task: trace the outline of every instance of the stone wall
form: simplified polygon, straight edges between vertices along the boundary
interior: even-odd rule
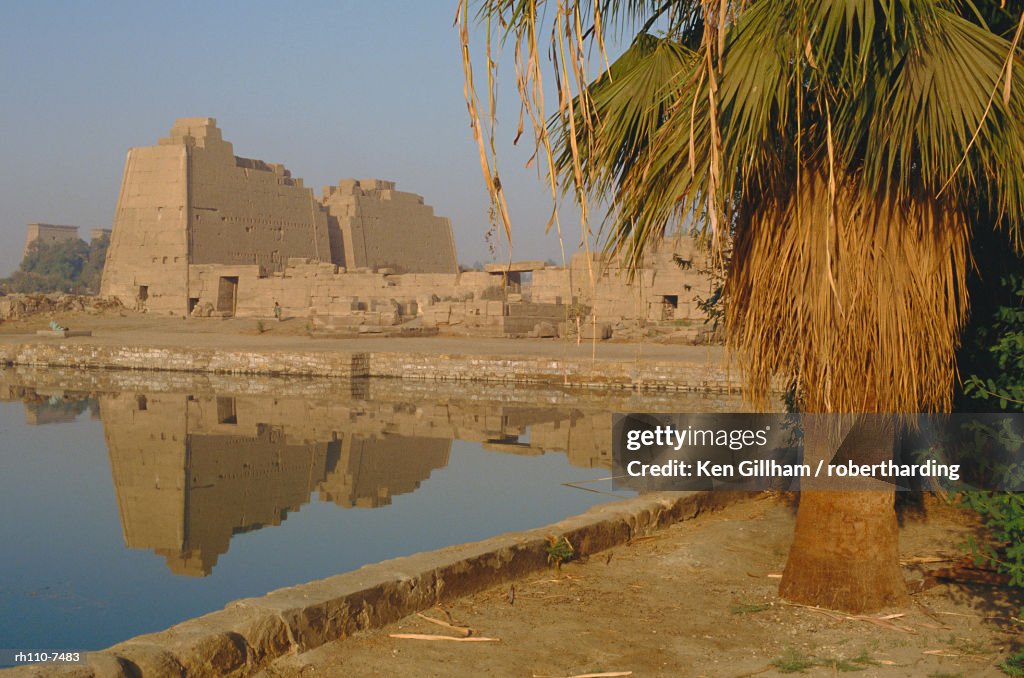
[[[457,261],[449,220],[436,216],[419,195],[396,191],[393,183],[379,180],[345,181],[327,190],[322,202],[282,165],[234,156],[232,145],[223,140],[214,118],[186,118],[177,120],[168,137],[160,139],[159,145],[129,150],[100,293],[135,308],[185,316],[206,302],[225,315],[268,315],[275,301],[296,311],[302,298],[303,315],[309,315],[310,305],[325,301],[324,297],[355,296],[360,292],[324,295],[301,284],[267,282],[244,285],[243,280],[272,280],[267,274],[283,274],[290,259],[313,263],[335,275],[339,265],[354,272],[389,271],[456,275]]]
[[[323,189],[323,202],[331,218],[331,249],[333,262],[348,268],[389,268],[398,273],[456,273],[458,265],[451,225],[447,218],[436,216],[421,196],[395,190],[394,182],[373,179],[363,180],[347,179]]]
[[[188,312],[187,296],[189,255],[188,146],[181,143],[131,149],[128,153],[101,285],[101,294],[118,298],[126,306],[182,315]]]
[[[728,393],[739,392],[741,385],[739,372],[715,361],[700,364],[675,361],[554,358],[547,356],[485,357],[463,354],[400,352],[355,352],[332,349],[307,351],[208,349],[103,345],[76,341],[60,342],[0,343],[0,365],[14,365],[233,374],[250,374],[354,378],[370,376],[432,381],[553,384],[601,389]]]
[[[326,214],[316,200],[311,189],[305,188],[301,179],[294,179],[284,166],[234,156],[232,144],[222,140],[220,131],[212,118],[178,120],[169,139],[160,142],[191,144],[189,173],[191,244],[191,260],[192,264],[257,265],[269,271],[282,271],[289,257],[306,257],[329,260],[330,254]]]
[[[89,230],[90,242],[94,242],[99,240],[105,237],[109,238],[112,234],[112,229],[102,228],[97,227]]]
[[[489,275],[473,273],[395,274],[363,270],[351,271],[333,264],[307,259],[291,259],[284,272],[268,273],[258,266],[195,265],[190,268],[190,296],[196,299],[197,316],[212,310],[216,316],[221,277],[238,278],[236,316],[273,318],[275,302],[281,306],[283,318],[306,318],[319,321],[360,325],[391,325],[414,317],[429,318],[435,325],[442,316],[429,310],[443,310],[442,324],[449,324],[452,306],[457,306],[459,319],[465,319],[467,299],[479,297],[491,282]],[[484,309],[490,309],[497,317],[503,315],[501,302],[493,302],[489,308],[484,301]]]
[[[240,265],[230,266],[218,264],[190,265],[189,274],[190,313],[196,317],[253,316],[273,317],[273,300],[264,300],[262,290],[257,283],[266,277],[266,273],[260,265]],[[222,279],[229,279],[234,287],[233,304],[228,305],[221,296]]]
[[[274,317],[276,303],[285,317],[305,317],[323,327],[395,325],[417,317],[422,324],[493,336],[552,336],[576,331],[576,318],[602,338],[621,329],[626,333],[646,323],[670,323],[703,320],[697,301],[712,294],[706,258],[688,237],[665,242],[647,257],[632,280],[615,259],[592,253],[576,253],[568,268],[548,267],[542,261],[491,264],[486,271],[459,273],[451,225],[446,218],[436,216],[420,195],[397,191],[392,181],[347,179],[326,188],[320,201],[281,165],[237,157],[212,118],[181,118],[158,146],[132,149],[128,155],[101,292],[131,307],[176,315]]]
[[[128,346],[108,346],[78,342],[74,343],[48,343],[0,344],[0,365],[33,365],[38,366],[210,373],[315,376],[348,378],[369,376],[369,354],[362,352],[333,351],[295,352],[271,352],[221,349],[175,348]]]
[[[696,301],[710,297],[713,292],[711,278],[706,272],[710,267],[708,256],[690,236],[666,240],[647,257],[632,280],[618,260],[596,252],[579,252],[574,255],[568,268],[547,267],[532,272],[531,294],[533,302],[576,304],[587,306],[600,322],[632,319],[653,322],[689,320],[699,321],[705,318]]]
[[[73,240],[79,239],[79,226],[49,224],[43,223],[32,223],[27,225],[26,234],[26,239],[23,252],[23,259],[28,253],[31,245],[36,242],[51,245]]]

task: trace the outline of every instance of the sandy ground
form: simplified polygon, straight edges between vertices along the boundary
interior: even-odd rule
[[[909,608],[856,617],[782,603],[776,594],[792,531],[795,513],[782,498],[765,496],[674,526],[662,532],[577,562],[425,612],[426,616],[471,628],[473,637],[495,638],[493,642],[448,642],[390,637],[402,633],[460,635],[419,616],[409,617],[387,627],[340,640],[308,652],[280,659],[262,674],[264,678],[326,676],[456,676],[566,677],[594,674],[645,676],[739,676],[796,674],[830,676],[851,671],[863,676],[922,676],[944,678],[1004,675],[996,668],[1019,638],[1020,626],[1011,621],[1022,603],[1001,589],[943,584],[915,593]],[[923,569],[949,565],[937,559],[960,556],[959,546],[976,527],[968,515],[930,500],[926,507],[904,512],[901,547],[911,588],[921,584]]]
[[[128,345],[304,351],[346,350],[478,355],[482,357],[513,357],[590,358],[617,360],[651,360],[720,365],[726,360],[722,346],[699,346],[648,342],[628,343],[582,341],[579,345],[574,339],[515,339],[449,336],[409,338],[389,338],[371,335],[348,338],[322,338],[309,335],[306,319],[294,318],[278,322],[272,319],[237,318],[225,319],[180,319],[122,311],[96,315],[82,312],[45,314],[18,321],[0,322],[0,343],[15,344],[27,342],[75,342],[103,345]],[[94,336],[59,339],[39,337],[34,332],[45,328],[52,319],[73,330],[91,330]]]

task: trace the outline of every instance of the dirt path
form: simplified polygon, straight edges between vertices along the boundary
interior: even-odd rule
[[[783,604],[775,594],[792,533],[793,509],[777,498],[765,497],[678,525],[653,536],[518,582],[515,586],[492,589],[427,612],[428,616],[471,628],[473,635],[499,639],[495,642],[440,642],[393,638],[390,634],[458,634],[417,616],[278,661],[262,675],[266,678],[325,676],[472,676],[549,677],[601,673],[638,676],[771,676],[802,671],[807,675],[834,675],[851,670],[862,676],[923,676],[942,678],[1004,675],[997,669],[1015,638],[1010,616],[1020,609],[1021,600],[1005,600],[1005,593],[990,589],[940,585],[913,595],[913,607],[870,616],[874,621]],[[959,555],[958,547],[975,528],[967,515],[930,501],[926,509],[905,517],[901,540],[904,560]],[[942,567],[944,562],[907,566],[907,581],[921,580],[921,567]]]

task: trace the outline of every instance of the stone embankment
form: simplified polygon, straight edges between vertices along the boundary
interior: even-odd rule
[[[249,351],[225,349],[140,346],[113,346],[71,342],[65,343],[29,343],[0,346],[0,364],[13,365],[101,369],[148,370],[185,372],[210,372],[214,373],[319,376],[354,378],[369,376],[368,361],[369,355],[364,352],[323,352]]]
[[[349,573],[274,591],[260,598],[238,600],[218,611],[179,624],[161,632],[136,637],[99,652],[90,653],[85,664],[48,667],[44,675],[38,667],[23,667],[0,673],[13,676],[64,676],[78,678],[144,676],[250,676],[285,654],[306,651],[364,629],[377,628],[437,604],[508,582],[549,566],[549,539],[566,537],[579,557],[587,556],[680,521],[685,520],[748,496],[741,493],[711,492],[652,495],[599,506],[585,513],[545,527],[372,564]]]
[[[0,343],[0,365],[13,365],[104,369],[151,370],[285,376],[314,376],[344,378],[381,377],[446,381],[474,381],[508,383],[543,383],[571,387],[612,389],[727,392],[739,390],[738,375],[725,365],[704,361],[653,359],[638,360],[625,357],[586,358],[548,354],[530,355],[472,355],[461,352],[398,350],[336,350],[224,348],[177,346],[136,346],[84,341],[50,342]]]

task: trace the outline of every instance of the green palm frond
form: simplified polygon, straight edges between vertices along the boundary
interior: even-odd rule
[[[733,237],[734,248],[726,288],[729,345],[742,357],[751,396],[764,395],[773,376],[795,377],[806,391],[809,408],[831,411],[940,409],[948,405],[957,338],[966,310],[964,279],[969,266],[971,229],[1005,226],[1020,247],[1024,211],[1024,66],[1021,62],[1022,4],[972,0],[711,0],[680,2],[588,0],[493,0],[484,6],[502,8],[505,30],[536,32],[544,7],[578,20],[553,37],[575,45],[555,66],[562,86],[569,77],[583,84],[572,98],[561,88],[560,115],[539,124],[555,140],[551,172],[582,202],[596,198],[611,205],[601,236],[627,269],[635,269],[666,231],[681,226]],[[595,81],[581,77],[590,59],[582,43],[600,39],[599,21],[618,30],[650,26],[654,16],[665,34],[656,38],[643,30],[629,50]]]
[[[608,193],[623,182],[630,171],[645,162],[650,148],[669,111],[677,105],[680,88],[678,83],[693,78],[697,55],[687,48],[668,39],[641,34],[624,54],[612,64],[609,70],[589,88],[591,125],[596,127],[594,143],[579,145],[580,158],[584,166],[588,192],[600,194]],[[565,122],[557,117],[549,122],[558,139],[556,167],[563,178],[571,178],[572,149],[564,132]],[[577,105],[577,128],[584,127],[583,114]]]
[[[878,99],[871,119],[885,121],[885,125],[874,124],[867,130],[866,180],[877,189],[890,185],[904,192],[923,191],[929,194],[948,193],[964,200],[985,199],[1014,222],[1019,219],[1024,198],[1024,147],[1020,146],[1024,135],[1024,79],[1019,68],[1012,70],[1011,97],[1005,102],[1002,95],[1006,61],[1011,49],[1008,41],[950,12],[938,12],[935,26],[925,37],[920,49],[908,53]]]

